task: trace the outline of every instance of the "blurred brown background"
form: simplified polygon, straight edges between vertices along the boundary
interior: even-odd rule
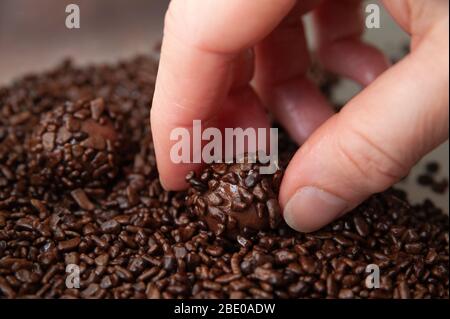
[[[161,38],[164,15],[169,0],[33,0],[0,0],[0,84],[4,84],[12,78],[27,72],[41,70],[50,67],[66,56],[74,56],[77,63],[94,62],[105,62],[112,61],[139,53],[151,53],[154,46]],[[80,29],[66,29],[65,24],[66,15],[65,8],[70,3],[78,4],[80,8],[81,24]]]
[[[159,43],[162,34],[164,15],[170,0],[5,0],[0,0],[0,86],[9,83],[14,79],[29,72],[42,71],[53,66],[65,57],[73,57],[76,64],[111,62],[138,54],[153,54],[155,46]],[[440,176],[448,176],[449,166],[448,141],[429,155],[413,169],[411,176],[398,186],[407,190],[412,201],[419,201],[428,196],[448,212],[449,200],[448,192],[443,195],[437,195],[425,188],[416,186],[415,176],[423,170],[423,165],[430,160],[438,160],[442,166]],[[407,35],[397,26],[387,12],[381,11],[381,29],[370,29],[366,31],[365,39],[381,48],[389,57],[401,57],[404,45],[409,42]],[[79,4],[81,14],[81,29],[67,29],[65,25],[66,14],[65,9],[69,3]],[[336,102],[343,103],[360,89],[349,81],[343,81],[335,93]],[[372,0],[365,3],[378,3],[379,1]],[[311,32],[308,37],[311,41]]]

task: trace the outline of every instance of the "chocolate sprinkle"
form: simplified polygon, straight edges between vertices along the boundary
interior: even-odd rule
[[[77,68],[67,61],[50,72],[27,76],[0,90],[0,298],[345,298],[449,298],[449,235],[448,218],[428,200],[418,206],[409,204],[405,193],[392,189],[371,197],[347,215],[321,230],[310,234],[295,233],[281,219],[277,198],[281,169],[285,167],[297,147],[281,130],[280,137],[280,171],[272,175],[258,175],[257,164],[213,164],[198,174],[187,175],[190,186],[188,192],[167,192],[160,186],[148,120],[156,73],[156,62],[143,56],[111,66],[106,65]],[[80,272],[80,288],[66,287],[66,265],[78,265]],[[366,287],[366,266],[376,264],[380,270],[380,288]]]

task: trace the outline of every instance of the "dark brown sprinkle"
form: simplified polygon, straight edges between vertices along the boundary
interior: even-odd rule
[[[426,164],[426,171],[431,174],[437,173],[438,172],[440,168],[440,164],[438,162],[434,161],[431,161]]]
[[[0,164],[0,171],[7,180],[15,180],[15,176],[14,174],[7,166],[3,165]]]
[[[245,186],[250,188],[255,186],[255,185],[257,181],[255,174],[250,174],[245,178],[244,182]]]
[[[429,186],[427,185],[432,185],[434,181],[433,179],[434,178],[429,175],[422,174],[417,177],[417,181],[420,185]]]
[[[288,264],[292,262],[297,258],[297,254],[293,252],[291,252],[287,250],[281,250],[277,252],[275,252],[275,260],[277,263],[278,264],[283,265]]]
[[[347,238],[341,235],[335,235],[333,239],[334,239],[334,241],[343,246],[352,246],[353,244],[353,242]]]
[[[66,265],[73,264],[79,264],[80,259],[79,254],[78,252],[70,252],[65,255],[65,263]]]
[[[165,255],[163,258],[163,268],[167,271],[173,271],[176,269],[177,265],[177,264],[175,256],[171,255]]]
[[[133,278],[133,277],[132,273],[128,270],[120,266],[115,266],[115,273],[118,277],[124,281],[128,282],[132,280]]]
[[[47,132],[42,135],[42,143],[44,150],[48,151],[49,152],[53,151],[54,147],[55,140],[56,134],[53,132]]]
[[[350,299],[354,298],[354,294],[352,290],[350,289],[344,288],[339,291],[338,298],[343,299]]]
[[[12,287],[9,284],[4,278],[0,276],[0,292],[7,298],[15,298],[16,296],[16,294]]]
[[[10,124],[14,126],[19,125],[24,123],[32,116],[31,112],[27,111],[24,111],[10,116],[9,121]]]
[[[95,206],[90,200],[86,194],[84,190],[80,189],[76,189],[71,192],[71,194],[73,198],[81,208],[86,210],[90,211],[95,209]]]
[[[108,265],[109,258],[110,258],[108,254],[105,253],[100,255],[95,258],[95,263],[99,266],[104,266]]]
[[[121,226],[119,222],[114,219],[111,219],[111,220],[103,222],[101,225],[101,229],[104,233],[111,234],[117,234],[120,232],[121,228]]]
[[[429,201],[416,205],[409,205],[405,193],[391,189],[371,197],[346,216],[317,232],[308,234],[296,233],[283,222],[277,198],[281,171],[273,175],[260,175],[256,164],[212,164],[199,174],[191,173],[186,177],[192,186],[187,192],[167,192],[160,186],[148,120],[156,72],[156,62],[143,57],[113,66],[77,68],[67,62],[51,72],[23,78],[13,85],[0,89],[0,298],[329,298],[448,298],[449,227],[447,217]],[[373,263],[381,268],[381,289],[369,289],[365,286],[366,266]],[[297,148],[280,129],[280,165],[284,168]],[[79,265],[81,275],[81,289],[70,289],[65,286],[66,268],[70,264]],[[117,134],[118,139],[98,138],[89,133],[89,125]],[[444,189],[444,182],[433,176],[430,187]],[[223,189],[231,185],[237,190],[232,196]],[[216,224],[201,214],[214,214]],[[436,168],[427,168],[428,175],[437,172]]]
[[[60,241],[58,245],[58,250],[63,251],[69,251],[74,249],[78,247],[80,243],[81,239],[79,237],[75,237],[73,238],[68,240]]]
[[[408,285],[405,281],[402,281],[398,284],[399,296],[402,299],[410,299],[411,297]]]
[[[370,230],[370,229],[368,224],[363,217],[359,216],[355,216],[353,219],[355,226],[356,231],[357,231],[360,236],[365,237],[369,234]]]
[[[437,194],[443,194],[447,192],[448,188],[448,178],[444,177],[437,181],[436,173],[439,171],[440,167],[439,163],[433,161],[427,163],[425,167],[425,172],[417,176],[417,183],[420,185],[430,187],[433,192]]]
[[[433,193],[434,192],[438,194],[444,194],[448,189],[448,180],[445,178],[444,178],[439,181],[435,181],[432,186]]]
[[[313,258],[308,256],[300,256],[299,261],[300,266],[303,270],[305,272],[308,274],[312,274],[317,271],[316,266],[316,264]]]
[[[207,187],[203,182],[198,179],[194,178],[190,178],[192,179],[189,179],[189,184],[190,182],[191,186],[200,191],[206,190],[207,188]]]
[[[104,100],[103,98],[98,98],[96,99],[91,101],[90,104],[91,111],[92,117],[94,120],[98,120],[102,114],[105,109],[105,105]]]

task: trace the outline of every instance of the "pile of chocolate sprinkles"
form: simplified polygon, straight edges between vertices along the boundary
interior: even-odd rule
[[[440,169],[439,162],[431,161],[426,164],[424,172],[417,176],[417,183],[422,186],[430,188],[434,193],[439,194],[445,194],[448,189],[448,180],[446,177],[440,178],[436,176]]]
[[[201,174],[186,176],[192,186],[187,192],[168,192],[163,190],[159,182],[148,118],[155,82],[156,62],[146,56],[112,65],[102,65],[79,68],[67,61],[50,72],[27,76],[7,87],[0,88],[0,298],[449,298],[449,227],[447,217],[429,201],[411,206],[403,192],[393,189],[374,195],[348,215],[319,231],[309,234],[296,233],[274,216],[279,209],[276,199],[280,172],[262,177],[253,174],[255,166],[217,164],[205,169]],[[253,216],[268,218],[255,229],[238,218],[230,237],[230,219],[226,219],[224,231],[214,230],[202,216],[201,205],[219,215],[233,205],[233,211]],[[283,133],[280,137],[280,166],[284,168],[296,147]],[[79,265],[81,279],[79,288],[67,288],[66,265]],[[380,270],[380,288],[369,288],[365,285],[368,264],[376,264]],[[223,191],[228,185],[240,185],[239,200]],[[77,120],[73,132],[68,123],[70,117]]]

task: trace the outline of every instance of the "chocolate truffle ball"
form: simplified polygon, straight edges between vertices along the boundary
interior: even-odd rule
[[[243,163],[223,164],[225,163],[213,164],[203,170],[198,178],[194,172],[190,172],[186,177],[191,186],[188,192],[187,204],[191,212],[204,222],[215,235],[233,238],[240,234],[250,234],[255,231],[273,229],[277,227],[281,219],[281,211],[277,198],[282,175],[282,171],[278,170],[273,174],[260,174],[260,163],[250,163],[246,157]]]
[[[30,156],[29,164],[31,176],[30,181],[35,185],[56,187],[66,189],[72,189],[80,187],[103,187],[116,177],[118,170],[118,164],[120,160],[121,135],[110,115],[102,98],[89,101],[68,102],[41,116],[40,123],[35,127],[28,144]]]

